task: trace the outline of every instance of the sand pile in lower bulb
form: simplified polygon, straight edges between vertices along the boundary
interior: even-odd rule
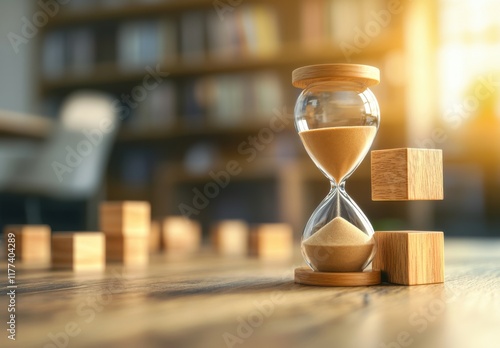
[[[355,226],[346,220],[340,217],[336,217],[314,234],[303,242],[305,252],[313,266],[319,271],[326,272],[352,272],[361,271],[366,262],[372,253],[374,245],[373,239],[368,236]]]

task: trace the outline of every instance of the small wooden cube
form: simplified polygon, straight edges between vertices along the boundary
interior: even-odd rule
[[[250,236],[250,254],[257,257],[267,259],[267,258],[274,259],[289,259],[293,254],[293,231],[290,225],[283,223],[271,223],[267,224],[261,224],[253,227]]]
[[[229,256],[242,256],[247,254],[248,252],[249,227],[243,220],[226,220],[225,221],[221,221],[213,225],[211,231],[211,239],[214,250],[219,254]]]
[[[175,253],[190,253],[198,251],[200,247],[202,235],[201,232],[201,227],[199,223],[182,216],[169,216],[171,217],[164,218],[161,225],[161,236],[162,246],[165,251]]]
[[[14,253],[17,261],[27,264],[50,264],[51,246],[51,228],[47,225],[9,225],[4,228],[4,240],[7,252],[14,249]],[[7,240],[12,239],[8,237],[10,233],[15,235],[13,244]]]
[[[384,231],[382,232],[375,232],[374,237],[377,243],[377,251],[373,261],[372,269],[382,271],[382,280],[392,283],[406,285],[412,285],[438,283],[444,282],[444,236],[443,232],[424,231]]]
[[[55,269],[71,269],[75,271],[97,271],[104,270],[105,266],[105,235],[100,232],[61,232],[52,234],[52,267]]]
[[[377,201],[433,200],[443,200],[443,173],[442,150],[434,149],[423,149],[401,148],[397,149],[378,150],[371,152],[371,176],[372,200]]]
[[[142,236],[107,235],[106,236],[106,262],[117,262],[128,266],[132,265],[141,266],[147,264],[149,259],[149,238]]]
[[[160,251],[161,249],[161,229],[160,222],[155,220],[156,221],[151,221],[151,224],[149,236],[149,252],[152,253],[156,253]]]
[[[117,234],[129,236],[147,236],[150,230],[151,216],[151,210],[149,202],[141,201],[117,201],[115,202],[102,202],[100,208],[100,229],[106,234]]]

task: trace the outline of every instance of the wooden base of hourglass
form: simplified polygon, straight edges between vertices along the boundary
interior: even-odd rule
[[[377,285],[381,283],[381,272],[372,270],[359,272],[320,272],[314,271],[307,267],[299,267],[295,269],[294,275],[295,283],[318,286],[333,287],[341,287],[366,286]]]

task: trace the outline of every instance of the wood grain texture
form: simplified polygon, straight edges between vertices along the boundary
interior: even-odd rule
[[[380,82],[380,72],[378,68],[365,65],[340,63],[338,64],[321,64],[305,66],[294,70],[292,73],[292,82],[293,86],[304,89],[311,83],[330,81],[350,81],[359,84],[363,90]]]
[[[292,257],[293,253],[293,231],[290,225],[283,223],[270,223],[266,224],[261,224],[253,226],[250,233],[250,242],[249,246],[250,255],[265,259],[288,259]]]
[[[215,252],[221,255],[232,256],[242,256],[247,255],[248,251],[249,237],[249,226],[245,221],[239,220],[224,220],[214,224],[211,228],[211,240],[212,246]]]
[[[9,225],[4,228],[4,239],[5,247],[8,248],[10,243],[7,242],[9,232],[15,234],[15,250],[16,260],[20,262],[33,264],[40,263],[50,263],[51,253],[51,230],[49,225]]]
[[[377,245],[377,251],[372,264],[373,270],[380,270],[382,273],[382,279],[391,283],[405,285],[414,285],[436,283],[440,283],[444,282],[444,235],[442,232],[420,231],[377,231],[374,235]]]
[[[371,152],[371,176],[372,200],[377,201],[433,200],[441,200],[444,198],[443,189],[443,173],[442,150],[434,149],[425,149],[402,148],[398,149],[376,150]]]
[[[100,232],[59,232],[52,234],[52,267],[55,269],[70,269],[76,271],[102,271],[105,267],[105,235]]]
[[[107,234],[115,234],[131,236],[146,236],[149,234],[151,219],[151,208],[149,202],[141,201],[110,201],[101,203],[100,208],[100,230]]]
[[[147,264],[149,259],[149,238],[142,236],[106,235],[106,262],[118,262],[128,266],[141,266]]]
[[[381,281],[381,275],[380,271],[347,272],[317,272],[312,270],[308,267],[300,267],[295,269],[294,276],[295,283],[298,283],[307,285],[331,287],[337,287],[342,286],[342,287],[365,286],[378,285]]]
[[[301,264],[302,256],[297,252],[297,258],[286,263],[263,263],[255,259],[230,259],[203,253],[180,261],[155,254],[146,270],[129,270],[120,266],[109,265],[104,274],[75,273],[70,271],[32,271],[21,268],[17,272],[18,287],[16,312],[19,328],[15,343],[6,339],[6,335],[0,336],[0,347],[57,347],[48,336],[63,333],[68,323],[75,323],[81,331],[69,340],[67,347],[139,347],[214,348],[229,347],[224,338],[232,335],[239,338],[238,329],[250,320],[259,324],[249,328],[241,342],[232,347],[287,348],[322,347],[370,348],[394,348],[401,333],[408,334],[411,348],[492,348],[500,339],[500,268],[500,239],[480,240],[467,239],[455,240],[446,238],[446,283],[410,287],[385,284],[367,287],[323,287],[307,286],[294,283],[294,269]],[[7,293],[6,284],[2,283],[0,291]],[[0,267],[6,267],[3,258]]]

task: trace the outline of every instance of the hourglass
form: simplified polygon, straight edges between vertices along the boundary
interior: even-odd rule
[[[380,271],[363,271],[370,263],[376,251],[376,245],[373,237],[374,231],[366,216],[345,191],[346,181],[364,159],[376,135],[380,120],[380,111],[376,98],[368,87],[379,83],[380,74],[378,69],[370,66],[351,64],[323,64],[302,67],[293,71],[292,82],[294,86],[304,89],[298,98],[295,107],[295,125],[301,140],[308,154],[319,169],[330,180],[331,188],[328,194],[315,210],[305,226],[301,242],[302,254],[309,268],[303,267],[295,270],[295,282],[315,285],[338,286],[372,285],[380,283]]]

